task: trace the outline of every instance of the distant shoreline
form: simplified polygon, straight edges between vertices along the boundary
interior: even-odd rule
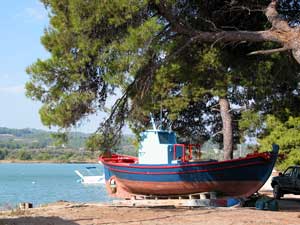
[[[98,161],[94,160],[80,161],[68,161],[50,160],[45,160],[41,161],[37,160],[19,160],[15,159],[17,160],[0,160],[0,164],[21,163],[27,164],[36,163],[36,164],[43,163],[47,163],[68,164],[98,164]]]

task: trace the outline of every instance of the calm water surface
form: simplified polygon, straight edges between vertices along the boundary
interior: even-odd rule
[[[79,177],[74,172],[74,170],[81,170],[88,166],[96,166],[102,170],[101,166],[97,164],[49,164],[45,163],[37,164],[21,164],[0,164],[0,207],[13,206],[21,202],[31,202],[35,206],[60,200],[79,202],[106,202],[111,201],[106,192],[104,184],[100,185],[92,185],[86,186],[78,182]]]

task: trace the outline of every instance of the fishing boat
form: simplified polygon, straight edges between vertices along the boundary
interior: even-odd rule
[[[154,129],[146,131],[141,134],[141,140],[138,157],[115,154],[107,154],[99,157],[99,162],[104,165],[104,170],[106,187],[110,195],[121,198],[129,198],[135,195],[169,196],[172,195],[185,195],[204,192],[216,192],[218,195],[226,197],[247,197],[258,191],[262,187],[269,177],[271,173],[278,155],[279,147],[274,144],[272,151],[268,152],[248,154],[246,157],[229,160],[220,161],[214,160],[202,160],[200,156],[201,152],[198,145],[187,144],[178,144],[176,140],[176,135],[173,131],[157,130],[154,125]]]

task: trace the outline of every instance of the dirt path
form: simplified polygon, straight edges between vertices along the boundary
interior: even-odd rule
[[[279,201],[280,211],[276,212],[256,210],[251,208],[217,208],[213,209],[203,208],[192,209],[180,208],[142,208],[114,207],[97,204],[77,204],[64,202],[62,203],[54,203],[44,207],[31,209],[26,211],[0,212],[0,225],[97,225],[110,224],[151,225],[155,224],[158,225],[170,224],[175,225],[190,224],[227,225],[231,224],[238,225],[258,225],[256,224],[269,225],[277,224],[284,225],[300,225],[300,199],[291,198],[289,197]]]

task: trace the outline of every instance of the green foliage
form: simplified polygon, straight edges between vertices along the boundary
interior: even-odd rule
[[[35,157],[36,160],[43,161],[51,160],[53,157],[47,152],[40,152],[42,153],[38,153]]]
[[[67,134],[55,133],[32,129],[18,129],[0,128],[0,160],[29,160],[46,161],[69,162],[76,161],[74,162],[95,161],[100,151],[101,153],[101,142],[97,142],[94,136],[87,142],[91,144],[91,140],[95,140],[93,148],[85,149],[85,142],[88,138],[89,134],[71,132]],[[133,145],[133,137],[129,136],[123,136],[119,145],[115,147],[121,151],[121,152],[128,155],[137,155],[136,146]],[[63,140],[58,145],[57,138]],[[52,140],[53,136],[57,139]],[[88,150],[94,150],[93,152]]]
[[[74,155],[75,154],[71,152],[67,152],[67,153],[60,155],[57,159],[58,161],[65,162],[69,162],[70,160]]]
[[[96,149],[100,148],[105,150],[118,143],[120,136],[111,134],[120,132],[126,118],[136,133],[150,124],[145,118],[152,111],[157,117],[162,108],[163,124],[167,129],[170,124],[185,140],[196,139],[201,142],[222,130],[220,115],[214,109],[219,97],[228,99],[230,103],[251,109],[251,113],[243,114],[243,122],[239,125],[240,112],[233,112],[235,136],[238,143],[239,126],[246,135],[246,127],[250,126],[248,134],[255,131],[260,119],[253,116],[258,112],[262,115],[274,114],[283,121],[290,116],[299,116],[300,92],[298,85],[300,81],[299,66],[286,55],[277,53],[270,56],[246,57],[247,53],[259,49],[277,48],[273,43],[239,43],[235,46],[230,43],[222,44],[221,39],[211,44],[204,44],[192,38],[200,31],[212,32],[219,29],[230,30],[263,30],[269,28],[263,10],[250,10],[251,14],[246,9],[257,9],[257,1],[210,1],[205,4],[201,1],[175,1],[121,0],[103,1],[67,0],[41,0],[49,10],[50,23],[42,38],[42,43],[51,55],[49,59],[37,61],[26,69],[31,79],[26,85],[26,95],[43,103],[40,114],[43,123],[48,126],[58,126],[64,129],[77,125],[83,118],[98,111],[106,111],[105,104],[109,96],[118,88],[124,95],[111,110],[109,119],[103,123],[87,143],[88,149]],[[260,6],[267,6],[270,1],[260,1]],[[256,103],[251,105],[250,100]]]
[[[286,158],[279,163],[277,167],[279,169],[277,170],[283,171],[289,167],[289,166],[294,165],[300,165],[300,148],[295,148],[297,149],[291,149],[290,152],[285,155]]]
[[[31,154],[28,152],[22,149],[18,151],[17,155],[17,159],[22,160],[31,160],[32,158]]]
[[[122,136],[122,138],[119,144],[120,145],[115,146],[114,151],[119,153],[120,154],[130,155],[134,156],[138,156],[138,143],[136,137],[132,136]]]
[[[288,151],[291,149],[300,147],[300,137],[299,133],[300,129],[300,117],[290,117],[287,121],[283,122],[282,122],[277,118],[274,116],[268,116],[266,120],[266,132],[267,136],[264,139],[260,140],[261,148],[266,151],[268,144],[269,146],[273,143],[277,143],[280,147],[282,151]]]
[[[41,149],[49,147],[54,145],[59,146],[63,145],[68,148],[72,148],[76,149],[84,147],[85,140],[88,138],[89,134],[79,133],[80,132],[74,133],[75,132],[65,133],[59,133],[47,132],[42,130],[32,129],[12,129],[8,128],[0,127],[0,148],[13,149]]]
[[[104,139],[102,135],[100,134],[94,134],[89,137],[85,144],[87,150],[90,151],[94,152],[95,151],[100,152],[104,152],[108,151],[117,152],[120,154],[130,155],[137,156],[137,152],[138,146],[135,144],[136,138],[131,136],[122,136],[120,141],[118,145],[115,146],[111,149],[102,149]]]
[[[42,2],[51,10],[50,25],[42,38],[42,43],[51,54],[51,58],[47,60],[37,60],[35,64],[28,67],[27,71],[31,76],[31,81],[26,84],[27,96],[43,102],[43,106],[40,111],[42,122],[49,127],[55,125],[65,128],[76,124],[82,117],[95,112],[94,107],[99,107],[103,109],[107,94],[110,90],[107,81],[111,81],[111,84],[119,83],[127,78],[124,74],[122,79],[114,74],[120,75],[119,71],[130,72],[139,64],[138,60],[143,58],[137,56],[141,54],[140,50],[145,40],[149,40],[159,28],[154,25],[156,20],[142,22],[140,13],[146,6],[147,1],[131,0],[129,5],[127,1],[91,1],[87,4],[81,0],[63,1],[51,0]],[[124,68],[122,61],[133,62],[132,68]],[[126,54],[128,58],[122,56],[120,52]]]
[[[52,143],[56,146],[60,146],[68,142],[68,135],[65,133],[52,133],[51,135],[51,139],[52,138],[54,139],[54,143]]]
[[[85,144],[86,148],[90,151],[99,151],[101,147],[101,145],[103,141],[103,136],[100,134],[93,134],[93,136],[92,134],[88,140],[87,140]],[[104,151],[106,150],[101,150]]]
[[[239,127],[241,132],[243,132],[242,138],[243,137],[247,136],[252,137],[257,137],[257,136],[263,125],[264,119],[263,121],[264,117],[254,110],[247,110],[243,112],[242,112],[240,121],[239,122]]]
[[[271,116],[267,116],[266,123],[265,136],[259,140],[260,146],[261,151],[265,151],[270,148],[271,144],[275,143],[280,146],[280,153],[284,154],[285,159],[279,163],[278,168],[282,170],[291,165],[300,165],[300,117],[289,117],[288,121],[283,122],[274,116],[269,115]]]
[[[6,158],[8,154],[8,151],[5,149],[0,149],[0,160],[2,160]]]

